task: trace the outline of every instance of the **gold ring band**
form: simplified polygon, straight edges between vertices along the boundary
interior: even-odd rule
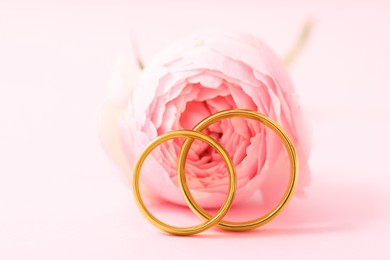
[[[200,132],[202,131],[212,124],[227,118],[241,117],[258,121],[271,129],[281,138],[286,149],[287,150],[290,162],[290,177],[288,186],[281,201],[270,212],[259,218],[253,220],[242,222],[235,222],[222,220],[217,225],[223,229],[235,231],[242,231],[256,228],[269,222],[283,210],[291,198],[296,185],[298,174],[298,165],[297,156],[293,145],[287,134],[285,132],[278,124],[269,118],[261,114],[254,111],[241,109],[236,109],[232,110],[227,110],[218,112],[206,118],[196,125],[193,130]],[[180,183],[181,190],[189,206],[193,211],[195,213],[207,221],[211,216],[202,208],[198,205],[191,194],[184,178]],[[179,172],[184,171],[185,162],[188,152],[193,140],[187,139],[183,144],[179,155],[178,166]]]
[[[146,147],[136,163],[134,171],[133,184],[134,197],[137,204],[144,216],[154,225],[158,228],[169,233],[177,235],[192,235],[203,231],[219,223],[227,213],[231,206],[235,195],[236,187],[236,176],[234,167],[231,159],[225,150],[217,141],[205,134],[191,130],[180,130],[169,132],[158,137]],[[227,166],[230,180],[229,185],[229,189],[226,200],[214,217],[208,217],[204,223],[190,227],[174,227],[163,222],[158,219],[148,210],[143,201],[140,193],[139,180],[141,169],[144,162],[148,155],[159,145],[164,142],[176,138],[191,138],[189,140],[198,139],[212,146],[223,158]],[[179,183],[185,181],[184,171],[178,171],[178,177]],[[186,158],[183,158],[183,165],[184,165]]]

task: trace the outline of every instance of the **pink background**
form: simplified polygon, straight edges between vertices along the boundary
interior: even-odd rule
[[[0,9],[0,259],[258,259],[262,258],[281,259],[346,259],[389,259],[390,219],[390,179],[389,150],[390,113],[389,46],[390,5],[382,1],[320,1],[275,2],[271,4],[260,1],[243,0],[228,4],[223,1],[203,0],[185,4],[179,1],[169,1],[164,4],[149,0],[139,4],[129,1],[68,1],[54,3],[47,1],[29,2],[1,1]],[[137,36],[142,56],[146,62],[164,46],[193,32],[210,27],[248,31],[262,38],[281,56],[285,55],[308,16],[315,20],[314,31],[304,51],[289,70],[301,98],[302,106],[313,125],[313,152],[310,160],[313,178],[306,200],[294,198],[288,208],[275,220],[263,228],[248,233],[227,233],[214,230],[189,238],[165,235],[145,221],[136,208],[129,185],[101,148],[97,133],[97,113],[104,101],[114,65],[120,56],[128,51],[131,32]]]

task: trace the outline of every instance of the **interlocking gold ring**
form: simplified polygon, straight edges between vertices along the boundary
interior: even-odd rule
[[[276,207],[273,208],[268,214],[256,219],[244,222],[235,222],[222,220],[217,225],[223,229],[235,231],[242,231],[256,228],[269,222],[283,210],[291,198],[296,185],[298,174],[298,163],[296,153],[293,145],[285,131],[274,121],[267,117],[254,111],[241,109],[237,109],[233,110],[227,110],[218,112],[206,118],[196,125],[193,130],[201,132],[202,131],[212,124],[217,122],[223,119],[235,117],[242,117],[259,121],[271,129],[281,138],[289,156],[290,164],[290,177],[288,186],[283,197]],[[179,182],[181,190],[188,204],[193,211],[195,213],[206,220],[211,217],[207,212],[196,203],[190,192],[185,178],[183,182]],[[179,153],[178,166],[179,172],[184,171],[185,160],[193,140],[188,139],[183,143],[180,155]]]
[[[298,163],[296,153],[293,145],[287,134],[276,122],[265,116],[254,111],[239,109],[227,110],[216,113],[206,118],[196,125],[193,130],[181,130],[169,132],[158,137],[150,144],[146,148],[141,155],[137,162],[134,170],[133,183],[134,196],[138,206],[146,218],[155,226],[166,232],[178,235],[192,235],[203,231],[215,225],[227,230],[238,231],[242,231],[256,228],[269,222],[283,210],[289,201],[295,189],[298,175]],[[222,220],[231,206],[234,198],[236,187],[236,176],[234,167],[231,159],[224,148],[215,140],[201,132],[210,125],[224,119],[234,117],[241,117],[256,120],[273,130],[282,140],[288,154],[290,162],[290,177],[288,186],[281,201],[268,213],[263,216],[253,220],[242,222],[235,222]],[[194,213],[203,218],[206,222],[197,226],[180,228],[168,225],[157,219],[146,207],[141,197],[139,187],[139,177],[142,166],[147,156],[160,144],[168,140],[181,137],[187,138],[183,144],[179,155],[178,164],[178,177],[179,185],[185,200]],[[189,149],[194,140],[192,139],[198,139],[203,141],[210,145],[221,155],[227,166],[230,180],[227,197],[217,214],[213,217],[197,204],[191,194],[187,184],[185,172],[185,164]]]
[[[192,235],[203,231],[215,225],[222,220],[222,218],[226,215],[232,204],[236,189],[236,176],[234,167],[231,159],[223,147],[216,141],[212,138],[200,132],[189,130],[179,130],[166,133],[156,138],[153,142],[148,145],[139,158],[136,164],[134,171],[133,184],[134,196],[138,206],[145,217],[154,225],[161,230],[177,235]],[[159,145],[164,142],[175,138],[190,138],[202,140],[214,148],[221,155],[225,162],[228,169],[229,177],[230,177],[229,190],[227,197],[223,205],[214,217],[208,217],[204,223],[193,227],[183,227],[185,228],[171,226],[159,220],[147,209],[140,194],[139,181],[140,172],[143,164],[148,155]],[[184,171],[178,171],[178,177],[179,183],[185,181]],[[185,163],[185,157],[182,162]]]

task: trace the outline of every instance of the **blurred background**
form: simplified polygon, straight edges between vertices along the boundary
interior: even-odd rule
[[[227,259],[265,257],[284,259],[288,257],[305,259],[320,258],[388,259],[387,245],[390,229],[388,148],[390,144],[390,113],[389,46],[390,4],[385,1],[283,1],[233,1],[201,0],[188,2],[170,1],[10,1],[2,0],[0,7],[0,259],[114,259],[193,258],[214,259],[218,257]],[[283,59],[296,41],[303,26],[309,18],[313,23],[313,30],[304,49],[289,68],[304,111],[313,126],[313,149],[310,161],[313,181],[305,199],[294,198],[285,212],[264,228],[248,233],[223,233],[216,231],[186,239],[165,235],[145,221],[136,208],[128,183],[119,170],[107,157],[100,145],[97,132],[97,114],[106,99],[107,89],[117,62],[131,50],[131,36],[135,36],[139,46],[139,53],[145,64],[160,50],[171,43],[194,32],[211,28],[229,29],[253,33],[268,44]]]

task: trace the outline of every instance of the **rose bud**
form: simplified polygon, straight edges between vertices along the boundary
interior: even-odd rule
[[[234,33],[213,31],[197,34],[181,41],[167,49],[147,64],[137,81],[126,87],[132,91],[123,91],[123,84],[118,87],[124,94],[117,106],[122,111],[105,114],[109,116],[115,115],[118,120],[110,121],[110,129],[115,128],[114,134],[120,133],[120,138],[103,136],[107,150],[123,149],[125,155],[115,156],[121,164],[126,159],[131,167],[126,169],[131,177],[131,170],[140,154],[151,141],[161,134],[177,129],[191,129],[204,118],[218,111],[236,108],[254,110],[271,118],[279,124],[288,134],[295,146],[299,161],[299,178],[295,194],[304,195],[304,189],[311,182],[308,161],[311,138],[306,124],[303,119],[297,96],[285,67],[276,55],[262,42],[253,36]],[[262,203],[266,204],[278,200],[275,185],[285,185],[288,180],[288,158],[280,139],[263,125],[256,121],[232,117],[214,124],[204,131],[219,142],[227,151],[231,157],[236,169],[238,186],[234,203],[238,203],[249,197],[259,190],[262,195]],[[215,208],[220,206],[225,199],[229,180],[224,162],[215,150],[199,141],[193,143],[186,162],[186,171],[187,181],[193,195],[199,205],[206,208]],[[149,165],[144,169],[142,174],[146,186],[161,198],[170,202],[180,204],[185,203],[177,183],[177,158],[181,148],[182,140],[176,140],[171,143],[162,144],[151,157]],[[280,164],[287,164],[284,175],[278,173],[281,168]]]

